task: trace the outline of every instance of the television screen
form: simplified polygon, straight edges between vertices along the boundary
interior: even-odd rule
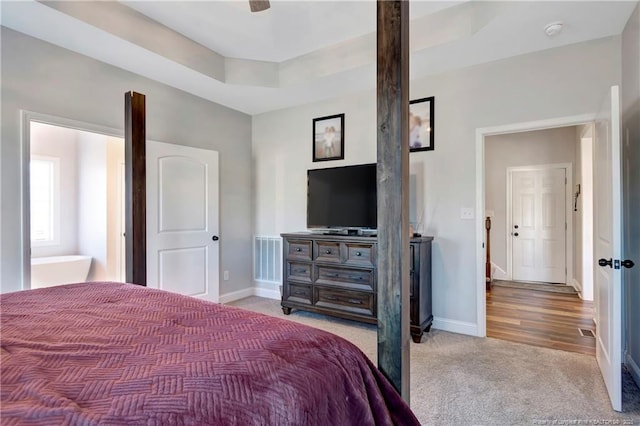
[[[377,228],[377,188],[376,163],[362,165],[308,170],[307,228]]]

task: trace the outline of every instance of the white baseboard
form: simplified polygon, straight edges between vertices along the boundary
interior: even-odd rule
[[[578,296],[583,300],[582,287],[581,283],[579,282],[574,278],[573,278],[569,284],[570,285],[578,292]]]
[[[279,300],[281,299],[280,291],[278,290],[272,290],[261,288],[254,288],[254,295],[257,296],[266,298],[270,299]]]
[[[491,277],[493,281],[493,279],[502,280],[510,280],[510,278],[506,271],[505,271],[494,263],[490,261],[491,265]]]
[[[281,299],[280,284],[276,283],[260,282],[254,282],[254,287],[252,287],[222,295],[219,298],[219,303],[228,303],[248,297],[253,296],[257,296],[272,299],[279,300]]]
[[[462,334],[474,336],[478,336],[478,329],[477,324],[473,323],[434,317],[432,327],[439,330]]]
[[[246,288],[246,289],[224,294],[219,297],[219,303],[227,303],[242,299],[250,296],[254,295],[254,288]]]
[[[625,351],[625,363],[629,371],[637,385],[640,386],[640,368],[637,363],[636,363],[628,352],[629,351]]]

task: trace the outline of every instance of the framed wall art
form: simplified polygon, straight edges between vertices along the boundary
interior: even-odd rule
[[[313,141],[312,149],[314,162],[323,161],[344,159],[344,114],[338,114],[313,119]]]
[[[409,140],[410,152],[434,150],[434,108],[435,104],[434,97],[429,97],[410,101],[409,116]]]

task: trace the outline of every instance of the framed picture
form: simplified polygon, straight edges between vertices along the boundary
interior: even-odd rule
[[[434,96],[410,101],[409,114],[409,138],[410,152],[425,151],[434,150]]]
[[[313,119],[313,162],[322,161],[335,160],[344,159],[344,114],[337,114]]]

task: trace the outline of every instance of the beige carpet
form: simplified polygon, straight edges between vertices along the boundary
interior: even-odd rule
[[[585,355],[513,343],[490,338],[478,338],[435,330],[431,330],[420,344],[411,343],[410,371],[411,407],[423,425],[478,425],[625,424],[640,425],[640,393],[633,382],[625,384],[628,389],[624,397],[623,413],[614,412],[610,407],[608,397],[594,357]],[[376,363],[377,339],[375,326],[299,311],[286,316],[281,311],[279,301],[255,297],[250,297],[230,304],[247,309],[305,324],[337,334],[356,344],[371,359]]]

